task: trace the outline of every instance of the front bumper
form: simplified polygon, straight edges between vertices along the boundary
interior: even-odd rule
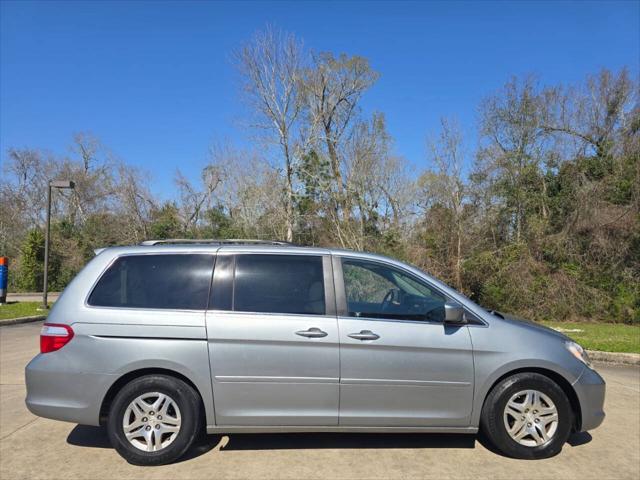
[[[58,352],[37,355],[25,368],[25,376],[27,392],[25,403],[30,412],[41,417],[87,425],[99,425],[99,418],[102,399],[109,387],[118,378],[113,375],[99,374],[82,372],[72,368],[66,357]]]
[[[581,421],[579,427],[579,431],[587,431],[597,428],[603,421],[605,417],[604,409],[604,405],[606,386],[604,379],[594,370],[586,366],[582,373],[573,385],[575,391],[579,400],[581,413]]]

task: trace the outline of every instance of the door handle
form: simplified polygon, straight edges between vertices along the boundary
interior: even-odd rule
[[[376,340],[380,338],[379,335],[376,334],[368,330],[363,330],[358,333],[354,333],[347,335],[351,338],[360,340],[364,341],[365,340]]]
[[[327,332],[325,332],[315,327],[313,327],[303,331],[299,331],[295,332],[296,334],[297,335],[309,338],[320,338],[328,336]]]

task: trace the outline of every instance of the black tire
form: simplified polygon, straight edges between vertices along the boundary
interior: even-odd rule
[[[539,459],[552,457],[558,454],[571,433],[573,424],[573,414],[570,403],[562,388],[549,378],[543,375],[535,373],[519,373],[504,379],[495,386],[485,400],[482,412],[480,425],[483,434],[493,447],[505,455],[513,458],[524,459]],[[537,446],[526,446],[519,443],[510,436],[505,425],[504,412],[507,403],[512,396],[523,390],[536,390],[548,396],[555,405],[558,412],[558,425],[554,435],[547,442]]]
[[[131,381],[118,392],[111,405],[107,422],[107,431],[111,443],[121,456],[133,465],[151,466],[168,464],[180,458],[190,447],[199,436],[203,426],[203,421],[200,397],[192,387],[180,379],[164,375],[153,374],[144,376]],[[130,403],[137,397],[147,392],[158,392],[166,394],[173,399],[178,406],[181,414],[181,420],[180,429],[175,438],[167,447],[155,452],[148,452],[138,449],[127,440],[122,426],[123,416]]]

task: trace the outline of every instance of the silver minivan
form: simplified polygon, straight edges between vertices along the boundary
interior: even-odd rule
[[[41,352],[26,366],[27,406],[35,415],[87,425],[105,425],[114,448],[129,462],[143,466],[170,463],[184,454],[200,433],[277,432],[419,432],[483,434],[502,454],[528,460],[556,455],[572,432],[594,429],[602,423],[605,383],[592,367],[585,350],[565,336],[543,326],[484,309],[441,282],[415,268],[386,257],[352,251],[294,246],[278,242],[234,241],[150,241],[138,246],[105,248],[75,277],[55,304],[40,334]]]

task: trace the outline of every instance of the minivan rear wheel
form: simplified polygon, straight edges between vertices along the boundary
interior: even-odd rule
[[[202,415],[199,396],[192,387],[180,379],[164,375],[147,375],[131,381],[122,388],[115,397],[110,408],[107,424],[108,435],[113,446],[128,462],[137,465],[160,465],[173,462],[183,455],[193,443],[202,429]]]
[[[570,434],[573,422],[573,416],[570,403],[564,391],[551,379],[538,373],[524,372],[505,378],[497,384],[486,398],[481,415],[481,430],[493,447],[506,455],[514,458],[529,459],[548,458],[559,453]]]

